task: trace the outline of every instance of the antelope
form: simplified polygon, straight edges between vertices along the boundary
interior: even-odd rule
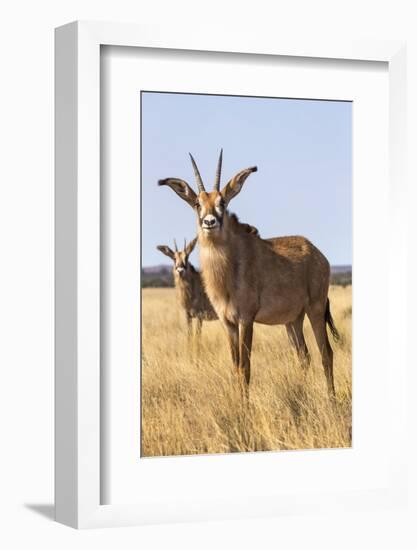
[[[184,239],[184,249],[179,251],[175,239],[174,242],[174,251],[169,247],[165,245],[156,246],[158,250],[173,260],[173,271],[175,286],[179,303],[185,313],[188,329],[188,336],[192,337],[192,320],[196,319],[197,323],[196,328],[197,335],[200,335],[203,321],[210,321],[218,318],[204,290],[200,274],[189,261],[189,256],[194,249],[198,238],[194,238],[188,245]]]
[[[228,208],[230,201],[239,194],[247,178],[258,170],[256,166],[241,170],[220,189],[223,150],[220,151],[213,190],[207,193],[194,158],[190,156],[198,188],[197,194],[186,181],[176,178],[161,179],[157,184],[169,187],[196,212],[202,276],[206,292],[227,334],[232,360],[242,384],[248,393],[251,371],[251,353],[254,322],[269,325],[285,324],[290,342],[294,347],[303,365],[309,365],[310,358],[303,332],[305,314],[309,318],[320,353],[330,398],[335,396],[333,369],[333,353],[327,333],[327,324],[336,341],[339,337],[330,311],[329,292],[330,266],[328,260],[309,240],[301,236],[288,236],[262,239],[257,232],[247,231],[234,214],[229,213]]]

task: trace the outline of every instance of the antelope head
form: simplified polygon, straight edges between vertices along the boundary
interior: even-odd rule
[[[250,174],[257,171],[256,166],[245,169],[239,172],[220,190],[222,162],[222,155],[223,151],[221,150],[218,162],[213,190],[208,192],[206,190],[196,163],[191,154],[190,155],[198,189],[198,194],[193,190],[187,182],[181,179],[171,178],[161,180],[157,183],[162,186],[169,186],[175,193],[192,207],[196,212],[198,223],[198,227],[205,237],[210,238],[214,238],[220,235],[223,229],[225,217],[227,217],[227,207],[229,203],[241,190],[245,181]]]
[[[183,250],[178,250],[177,244],[174,238],[174,252],[170,247],[165,245],[160,245],[156,248],[165,255],[172,259],[174,263],[173,268],[174,275],[177,274],[181,277],[185,277],[189,270],[189,264],[188,259],[196,244],[198,238],[194,238],[188,245],[184,239],[184,246]]]

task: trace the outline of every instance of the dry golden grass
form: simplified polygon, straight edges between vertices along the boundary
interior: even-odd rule
[[[185,322],[177,304],[174,289],[143,289],[142,380],[142,456],[152,456],[299,449],[351,447],[351,288],[332,287],[330,293],[332,314],[343,339],[337,345],[333,340],[336,399],[333,404],[329,401],[323,370],[309,322],[305,320],[305,332],[307,344],[312,356],[312,365],[305,374],[289,344],[284,326],[269,327],[255,324],[249,405],[243,405],[227,346],[226,337],[218,321],[204,323],[200,342],[193,341],[190,349],[187,341]]]

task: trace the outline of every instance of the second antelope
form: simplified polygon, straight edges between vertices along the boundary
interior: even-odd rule
[[[218,318],[204,290],[200,274],[189,261],[189,256],[193,250],[197,241],[197,237],[188,244],[184,241],[184,250],[179,250],[174,239],[174,251],[169,247],[165,245],[158,245],[157,249],[173,260],[173,271],[175,286],[179,302],[185,313],[188,329],[189,336],[192,336],[192,320],[197,319],[196,331],[199,336],[203,321],[207,321],[214,320]]]
[[[198,188],[198,194],[182,179],[170,178],[159,180],[159,185],[168,186],[193,209],[197,216],[198,238],[200,249],[200,260],[205,289],[212,304],[227,333],[233,362],[238,372],[248,387],[250,379],[251,354],[254,322],[270,325],[285,324],[290,339],[303,363],[309,362],[309,354],[303,334],[303,323],[306,314],[309,318],[321,356],[329,392],[333,397],[335,393],[333,370],[333,354],[326,328],[327,324],[334,337],[339,338],[331,315],[328,296],[330,275],[329,260],[308,240],[302,236],[279,237],[262,240],[257,233],[248,232],[235,216],[226,210],[230,202],[241,190],[248,176],[257,171],[257,167],[250,167],[239,172],[220,190],[222,151],[218,163],[213,191],[207,192],[195,161],[190,154]]]

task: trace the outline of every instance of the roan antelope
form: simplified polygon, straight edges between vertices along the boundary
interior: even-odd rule
[[[270,325],[285,324],[289,338],[303,362],[309,363],[309,354],[303,334],[303,323],[306,313],[310,321],[321,355],[329,393],[335,395],[333,372],[333,354],[326,328],[327,324],[336,340],[338,334],[331,315],[328,295],[330,274],[329,262],[321,252],[306,238],[299,236],[278,237],[269,239],[261,239],[257,233],[248,232],[235,215],[229,213],[227,209],[230,202],[241,190],[248,176],[257,170],[256,166],[240,171],[220,190],[222,155],[221,150],[213,191],[207,193],[194,158],[190,155],[198,187],[198,195],[183,179],[169,178],[158,181],[160,186],[168,186],[193,208],[197,216],[202,276],[206,292],[227,333],[233,362],[240,376],[248,386],[250,379],[250,363],[254,322]]]
[[[174,251],[169,247],[165,245],[156,246],[158,250],[173,260],[173,271],[175,286],[179,303],[185,313],[188,329],[189,336],[192,336],[192,320],[196,318],[196,332],[198,336],[201,332],[202,322],[207,321],[214,320],[218,318],[204,290],[200,274],[189,261],[189,256],[193,250],[197,241],[197,237],[188,244],[184,241],[184,250],[179,250],[174,239]]]

